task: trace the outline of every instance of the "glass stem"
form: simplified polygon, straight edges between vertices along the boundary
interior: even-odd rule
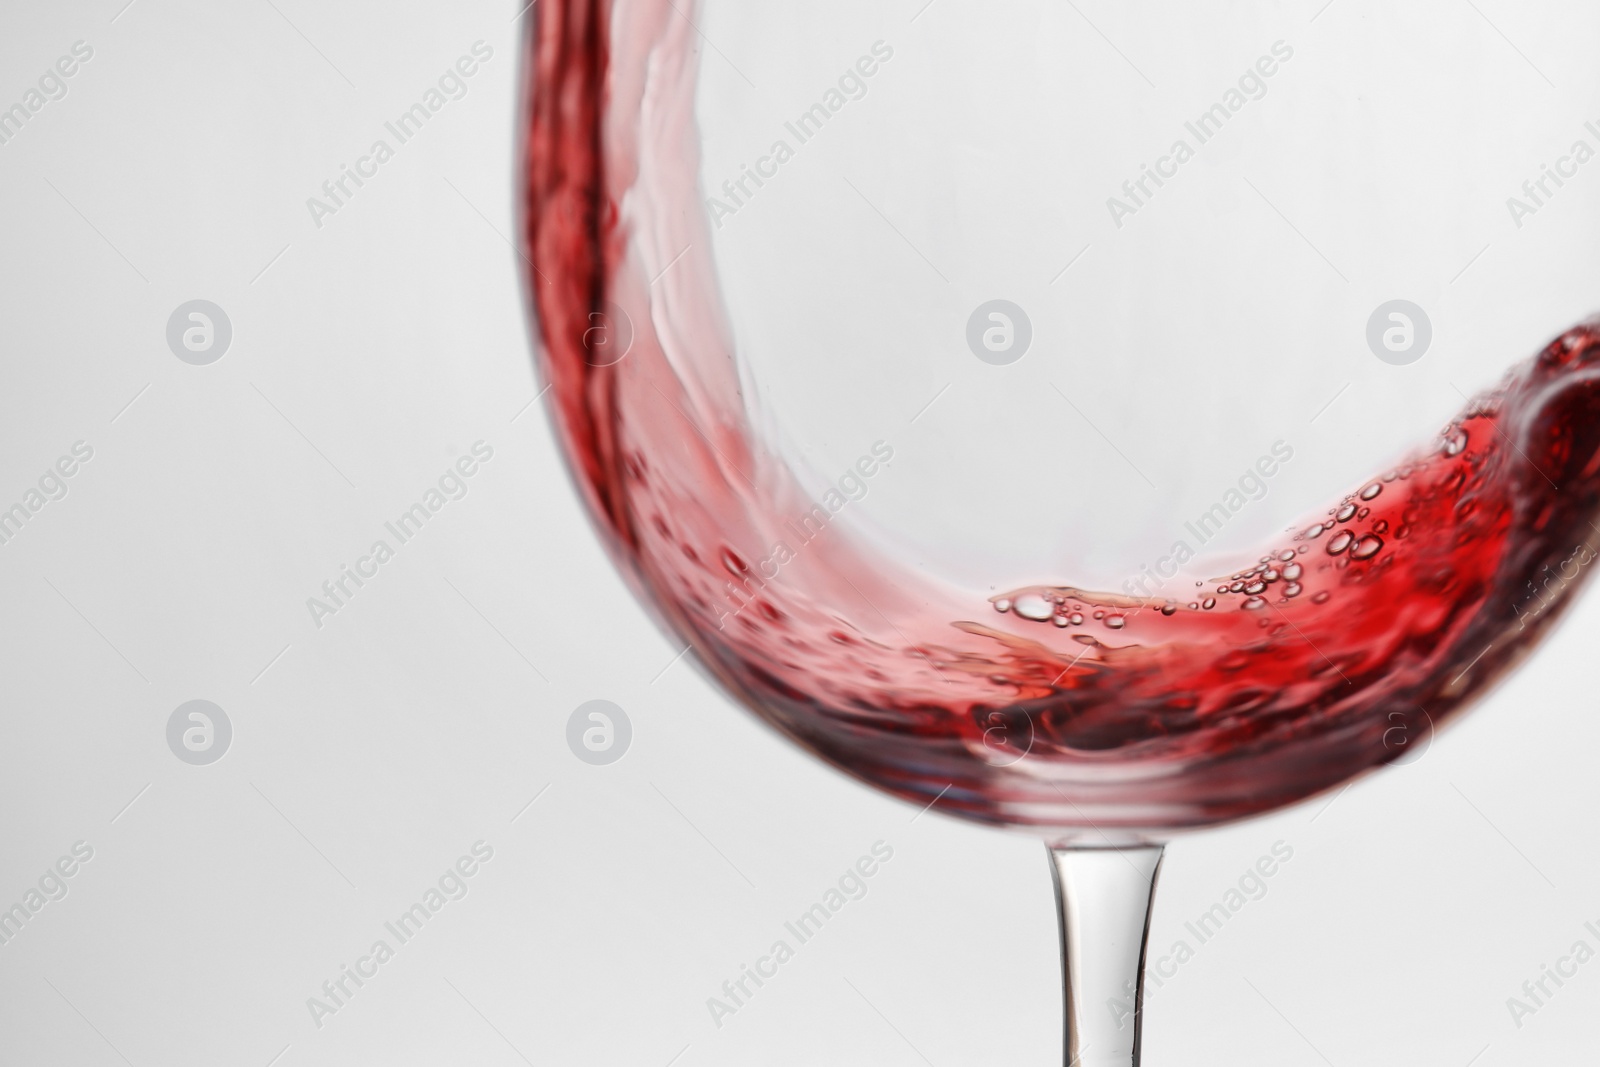
[[[1123,847],[1050,847],[1049,852],[1059,911],[1064,986],[1066,1067],[1136,1067],[1140,1064],[1145,952],[1151,911],[1164,845],[1134,845]]]

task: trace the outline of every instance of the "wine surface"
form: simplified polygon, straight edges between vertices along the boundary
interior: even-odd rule
[[[1505,672],[1548,628],[1586,575],[1600,537],[1600,329],[1584,324],[1561,336],[1468,406],[1436,439],[1347,491],[1255,555],[1253,564],[1160,599],[1076,589],[1058,577],[991,597],[936,582],[853,534],[826,501],[813,501],[749,426],[697,191],[690,27],[662,0],[541,4],[531,60],[525,173],[528,282],[559,435],[578,485],[621,567],[641,594],[725,687],[792,739],[841,768],[915,802],[987,822],[1158,831],[1235,819],[1289,804],[1426,745],[1433,729]],[[684,246],[684,261],[653,284],[658,270]]]

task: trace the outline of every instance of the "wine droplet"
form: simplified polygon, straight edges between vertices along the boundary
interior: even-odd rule
[[[1050,618],[1054,611],[1054,603],[1041,595],[1029,593],[1018,597],[1012,606],[1015,614],[1033,621],[1044,621]]]
[[[1600,323],[1578,328],[1475,401],[1407,459],[1322,501],[1281,539],[1252,548],[1261,562],[1193,587],[1203,610],[1154,621],[1146,611],[1174,612],[1162,593],[1077,592],[1070,566],[1093,546],[1072,546],[1058,570],[995,592],[1015,565],[970,546],[969,585],[924,582],[912,561],[841,535],[822,557],[773,581],[768,532],[790,527],[807,483],[764,447],[739,386],[746,367],[723,344],[675,345],[673,337],[729,337],[728,311],[749,294],[725,288],[727,268],[702,255],[674,267],[672,292],[658,293],[626,368],[597,379],[593,353],[566,328],[540,330],[540,361],[558,392],[552,422],[598,523],[673,630],[696,646],[728,688],[813,751],[921,807],[940,790],[953,791],[962,813],[987,822],[1063,827],[1087,825],[1181,829],[1242,818],[1328,788],[1392,756],[1394,696],[1453,715],[1543,631],[1517,617],[1547,609],[1521,599],[1528,580],[1545,581],[1600,520],[1600,445],[1589,431],[1600,419]],[[589,324],[602,297],[649,292],[651,251],[700,243],[709,223],[693,178],[695,153],[721,136],[720,120],[699,131],[695,77],[658,79],[663,96],[614,93],[618,78],[687,66],[695,35],[607,34],[601,18],[530,56],[531,100],[524,150],[522,253],[539,268],[527,291],[541,324]],[[1070,628],[1086,663],[1011,632],[1021,624],[973,624],[987,599],[998,613]],[[996,735],[989,712],[1000,712],[1005,742],[1032,757],[1017,767],[975,757]],[[1234,396],[1275,405],[1283,383],[1265,376]],[[1007,476],[1031,474],[1032,454],[994,456]],[[1542,589],[1553,614],[1579,582]],[[906,590],[877,605],[848,586]],[[1062,516],[1099,503],[1067,493],[1056,504]],[[647,121],[663,108],[685,121],[661,131]],[[729,455],[750,458],[763,477],[742,477]],[[1147,425],[1149,439],[1171,447],[1171,427]],[[1083,622],[1091,614],[1106,621],[1107,641]],[[771,246],[758,251],[779,263],[791,250]],[[1203,417],[1228,417],[1196,396]],[[735,317],[760,317],[759,301]]]
[[[1361,540],[1351,552],[1352,559],[1365,560],[1377,555],[1384,545],[1382,538],[1374,535],[1369,535]]]

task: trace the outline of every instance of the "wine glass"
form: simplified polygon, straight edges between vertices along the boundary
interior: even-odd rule
[[[1172,833],[1256,815],[1299,801],[1406,755],[1516,663],[1550,627],[1587,575],[1600,534],[1600,327],[1583,323],[1600,281],[1588,250],[1598,205],[1583,185],[1600,136],[1577,117],[1527,118],[1557,83],[1482,11],[1420,5],[1154,2],[1122,6],[959,0],[543,0],[531,22],[524,154],[527,281],[560,444],[601,534],[638,594],[722,686],[794,742],[877,788],[949,814],[1044,835],[1060,904],[1068,1064],[1138,1063],[1144,940],[1164,842]],[[1577,63],[1562,68],[1563,95],[1582,100],[1596,77]]]

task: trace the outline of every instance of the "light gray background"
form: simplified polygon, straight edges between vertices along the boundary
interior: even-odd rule
[[[1039,845],[888,801],[804,758],[730,704],[649,624],[597,548],[556,455],[529,361],[511,237],[514,99],[523,24],[508,4],[112,1],[9,8],[0,19],[0,104],[8,106],[79,39],[96,54],[0,154],[5,388],[0,391],[0,503],[9,506],[80,439],[95,455],[0,553],[0,906],[10,906],[79,840],[95,855],[0,953],[0,1062],[80,1065],[615,1064],[1041,1064],[1058,1062],[1055,929]],[[1589,597],[1528,667],[1415,763],[1270,818],[1180,840],[1170,850],[1151,938],[1161,951],[1280,839],[1295,859],[1150,1002],[1149,1064],[1514,1064],[1573,1061],[1594,1045],[1600,962],[1588,966],[1519,1031],[1504,1002],[1600,920],[1594,721],[1600,602]],[[878,839],[896,850],[864,899],[851,904],[734,1018],[715,1028],[704,1004]],[[315,228],[304,203],[480,38],[495,50],[480,74],[337,215]],[[304,603],[480,439],[495,459],[338,614],[316,629]],[[342,1009],[315,1027],[305,1003],[479,839],[495,858]],[[1489,76],[1526,90],[1534,59],[1556,80],[1590,60],[1560,16],[1572,5],[1482,3],[1455,12],[1503,50]],[[615,700],[632,718],[633,748],[613,766],[587,766],[566,749],[567,716],[590,699]],[[232,719],[232,750],[212,766],[188,766],[166,748],[167,717],[191,699],[214,700]],[[163,338],[171,310],[198,297],[227,309],[233,348],[207,368],[180,363]],[[1551,147],[1577,135],[1580,100],[1526,114]],[[1211,96],[1238,64],[1228,57],[1190,95]],[[1317,21],[1361,17],[1357,0],[1340,0]],[[1105,25],[1116,5],[1095,2],[1083,14]]]
[[[893,476],[877,479],[848,521],[870,527],[936,578],[998,593],[1070,569],[1070,584],[1112,589],[1171,550],[1174,539],[1278,439],[1295,449],[1294,463],[1213,542],[1196,578],[1235,571],[1281,533],[1427,439],[1516,361],[1598,309],[1600,200],[1586,171],[1518,230],[1505,200],[1569,148],[1600,115],[1600,75],[1578,44],[1600,36],[1600,7],[1547,0],[1517,18],[1453,0],[1381,4],[1318,0],[1142,0],[1138,4],[819,0],[803,5],[701,0],[705,48],[696,106],[704,134],[702,180],[709,196],[784,137],[798,155],[710,233],[734,335],[770,432],[822,480],[835,478],[877,437],[897,447]],[[1025,359],[999,372],[956,343],[975,307],[999,296],[1027,309],[1035,339]],[[1364,338],[1373,310],[1398,298],[1422,304],[1436,326],[1429,356],[1400,369],[1373,358]],[[895,55],[804,145],[789,128],[878,40]],[[1198,153],[1134,216],[1114,225],[1106,200],[1181,137]],[[697,251],[675,267],[679,241],[634,242],[660,314],[688,284]],[[1203,146],[1187,128],[1265,55],[1277,73]]]

